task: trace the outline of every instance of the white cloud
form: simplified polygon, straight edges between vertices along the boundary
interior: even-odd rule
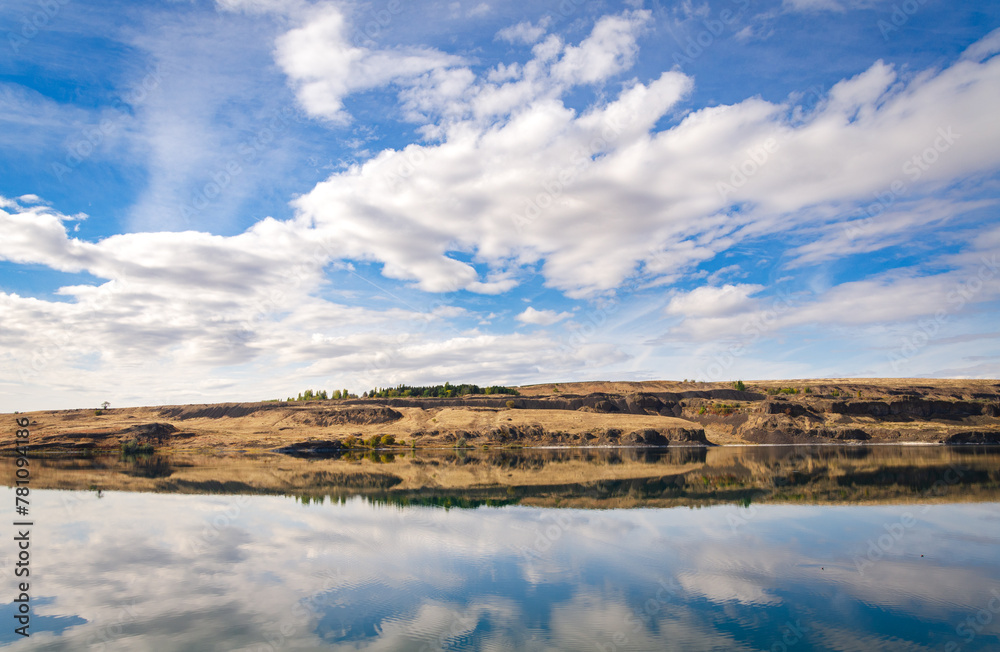
[[[469,9],[466,16],[473,17],[478,17],[483,16],[491,12],[492,10],[491,6],[487,2],[482,2],[477,5]]]
[[[783,4],[785,8],[795,11],[812,12],[826,11],[841,12],[846,8],[837,0],[784,0]]]
[[[426,290],[445,291],[477,282],[472,266],[449,259],[445,252],[455,249],[472,253],[477,261],[503,269],[540,263],[547,284],[576,297],[612,290],[633,274],[670,278],[747,238],[811,229],[844,219],[845,208],[904,185],[896,202],[912,201],[939,190],[955,179],[996,170],[1000,162],[1000,136],[986,107],[1000,104],[1000,60],[968,61],[901,80],[892,68],[878,61],[867,71],[835,86],[815,111],[804,116],[793,107],[755,99],[694,111],[676,126],[654,135],[649,130],[690,88],[692,79],[670,72],[649,84],[637,84],[580,115],[568,109],[554,95],[561,87],[544,70],[561,66],[568,59],[535,57],[517,80],[499,84],[462,82],[453,95],[422,98],[420,108],[452,116],[437,132],[442,142],[386,152],[358,168],[331,177],[295,202],[303,218],[342,232],[351,249],[384,262],[389,276],[413,280]],[[884,232],[904,232],[908,220],[901,220]]]
[[[621,71],[631,68],[638,52],[636,40],[639,33],[650,20],[652,14],[647,10],[636,10],[613,16],[606,16],[598,20],[589,36],[577,46],[567,46],[561,59],[553,68],[553,76],[562,81],[573,84],[583,83],[590,84],[602,81]]]
[[[529,21],[524,21],[512,26],[501,29],[497,34],[497,38],[513,43],[522,43],[527,45],[531,45],[537,42],[544,36],[551,21],[550,17],[546,16],[534,24]]]
[[[350,119],[343,107],[343,99],[351,93],[381,87],[391,83],[404,83],[425,73],[463,64],[462,58],[428,48],[373,49],[352,44],[348,38],[348,25],[344,15],[335,5],[321,5],[305,14],[304,24],[289,31],[278,38],[276,44],[276,59],[294,86],[301,104],[310,115],[326,119],[336,123],[345,123]]]
[[[616,349],[585,342],[572,347],[544,335],[484,334],[459,328],[459,320],[479,321],[477,316],[441,302],[426,308],[393,301],[394,307],[355,307],[320,298],[329,284],[324,271],[345,255],[335,239],[325,240],[318,232],[295,223],[266,219],[240,235],[225,237],[196,232],[124,234],[91,243],[68,236],[65,224],[75,219],[42,205],[22,206],[17,201],[0,197],[0,260],[43,265],[68,273],[85,272],[107,281],[99,285],[68,285],[57,290],[63,300],[46,300],[0,292],[5,331],[0,363],[19,409],[41,408],[54,393],[68,395],[79,407],[111,399],[116,405],[246,399],[248,393],[262,398],[279,396],[307,382],[361,389],[375,383],[436,382],[451,378],[510,383],[522,382],[540,373],[569,372],[586,359],[619,361],[627,357]]]
[[[564,312],[558,313],[553,310],[537,310],[533,307],[529,306],[521,313],[516,316],[517,320],[523,323],[536,325],[549,326],[559,322],[572,316],[570,312]]]
[[[275,13],[288,15],[303,11],[307,6],[304,0],[216,0],[217,6],[221,9],[229,11],[241,11],[253,14],[270,13]]]
[[[728,284],[721,287],[704,286],[687,293],[680,294],[672,298],[666,309],[667,313],[673,315],[681,315],[689,317],[718,317],[730,315],[737,312],[744,312],[756,303],[749,297],[765,289],[760,285],[746,284],[732,285]]]
[[[1000,52],[1000,28],[997,28],[981,39],[966,49],[962,56],[962,60],[968,60],[980,62],[993,55]]]

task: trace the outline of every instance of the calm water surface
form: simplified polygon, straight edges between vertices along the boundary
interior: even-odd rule
[[[340,460],[149,458],[36,461],[32,493],[31,638],[14,635],[12,563],[16,552],[8,526],[0,550],[8,577],[0,643],[11,649],[52,650],[803,650],[1000,650],[1000,452],[995,449],[887,448],[871,449],[733,449],[690,452],[538,452],[419,455],[415,458]],[[12,522],[13,490],[7,487],[1,500]]]

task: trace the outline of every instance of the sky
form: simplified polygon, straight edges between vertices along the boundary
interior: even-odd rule
[[[402,383],[526,384],[586,380],[937,377],[996,378],[1000,373],[1000,174],[1000,4],[927,0],[759,0],[594,2],[217,0],[159,1],[11,0],[0,5],[0,411],[284,398],[309,388],[357,392]]]

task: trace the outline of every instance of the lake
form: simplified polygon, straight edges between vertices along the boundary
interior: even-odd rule
[[[833,446],[721,448],[427,451],[318,459],[257,455],[36,458],[31,460],[30,638],[15,634],[14,527],[6,527],[0,551],[7,579],[0,645],[13,650],[444,650],[1000,650],[1000,447]],[[14,459],[0,460],[8,522],[14,521]]]

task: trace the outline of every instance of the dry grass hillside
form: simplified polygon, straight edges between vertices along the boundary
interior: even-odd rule
[[[993,380],[815,379],[811,380],[749,381],[739,390],[731,383],[702,383],[669,381],[558,383],[520,387],[518,396],[467,396],[459,398],[400,398],[215,404],[33,412],[17,416],[30,419],[30,447],[36,450],[89,450],[116,449],[123,444],[177,451],[262,451],[291,447],[300,451],[340,449],[364,441],[376,446],[432,447],[591,446],[661,446],[748,443],[856,443],[865,442],[1000,443],[1000,382]],[[13,432],[14,418],[7,420]]]

